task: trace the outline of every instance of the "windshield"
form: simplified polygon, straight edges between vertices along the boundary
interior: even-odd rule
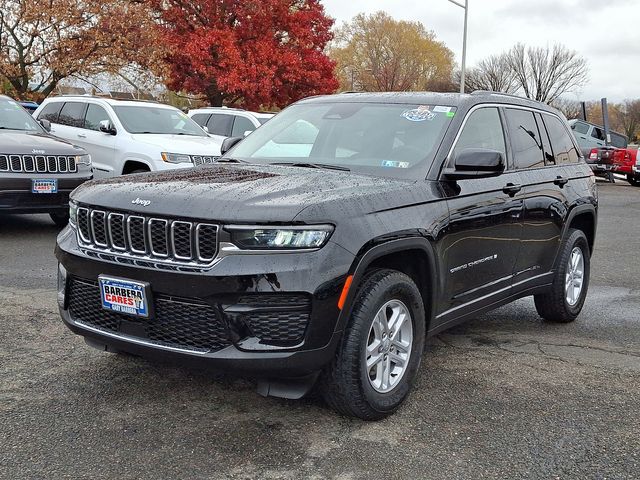
[[[30,115],[15,101],[4,98],[0,98],[0,130],[8,129],[35,132],[42,132],[43,130],[34,118]]]
[[[278,163],[315,164],[345,168],[356,172],[386,177],[419,179],[424,178],[442,138],[455,112],[455,107],[442,106],[366,103],[329,103],[300,104],[289,107],[247,137],[228,153],[228,157],[253,163],[268,164]]]
[[[162,134],[185,135],[204,137],[207,136],[200,126],[188,117],[187,115],[176,109],[150,106],[114,106],[113,108],[126,131],[133,134]]]

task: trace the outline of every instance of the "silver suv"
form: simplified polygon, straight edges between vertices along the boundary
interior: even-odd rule
[[[208,132],[210,136],[221,142],[226,138],[231,137],[242,137],[253,131],[274,116],[274,113],[262,112],[253,112],[240,109],[223,107],[207,107],[205,108],[191,110],[187,113],[191,118]]]

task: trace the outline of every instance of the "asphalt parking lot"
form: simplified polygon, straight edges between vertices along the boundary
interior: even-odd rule
[[[57,230],[46,216],[0,216],[0,478],[296,478],[417,478],[442,479],[515,478],[638,479],[640,473],[640,190],[620,181],[613,185],[600,183],[601,208],[589,295],[580,318],[571,325],[544,324],[537,315],[531,299],[523,299],[430,340],[413,395],[397,414],[376,424],[343,418],[330,411],[315,396],[296,402],[259,397],[251,381],[218,376],[95,351],[64,328],[57,315],[53,247]]]

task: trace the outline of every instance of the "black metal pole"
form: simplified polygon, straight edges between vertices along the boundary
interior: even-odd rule
[[[603,119],[603,124],[605,136],[605,145],[609,146],[610,144],[609,118],[608,112],[607,101],[606,97],[601,99]]]
[[[582,101],[581,104],[581,108],[582,120],[587,121],[587,115],[586,102]]]

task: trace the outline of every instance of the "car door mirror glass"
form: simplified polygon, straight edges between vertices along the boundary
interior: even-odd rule
[[[39,122],[46,132],[51,132],[51,124],[48,120],[44,119],[40,119]]]
[[[232,148],[244,138],[242,137],[228,137],[222,142],[221,149],[221,155],[223,155],[228,152]]]
[[[104,133],[106,133],[112,135],[116,135],[116,130],[112,123],[108,120],[101,120],[99,126],[99,130]]]

